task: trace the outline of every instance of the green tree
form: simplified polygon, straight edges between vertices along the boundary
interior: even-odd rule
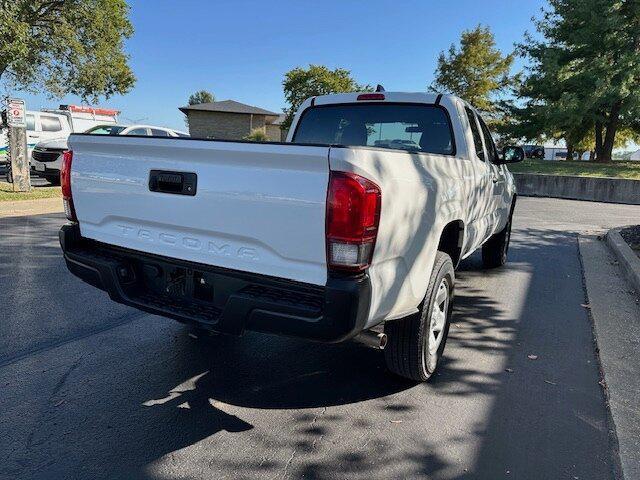
[[[514,53],[505,56],[496,48],[495,39],[489,28],[478,25],[475,29],[462,32],[459,48],[452,44],[447,53],[441,52],[439,56],[434,81],[430,87],[430,91],[456,94],[466,100],[482,112],[493,114],[496,110],[496,99],[502,94],[507,92],[515,84],[517,77],[509,75],[514,58]]]
[[[286,129],[290,127],[293,117],[300,106],[307,98],[315,96],[333,93],[341,93],[359,91],[369,91],[373,89],[368,85],[360,85],[352,78],[349,70],[338,68],[331,70],[325,66],[319,65],[311,65],[307,68],[298,67],[286,73],[283,83],[284,93],[287,106],[284,110],[286,117],[282,127]]]
[[[133,87],[135,78],[128,64],[129,57],[124,50],[124,40],[132,36],[133,28],[128,18],[129,8],[125,0],[0,0],[0,79],[7,87],[36,92],[44,88],[53,96],[60,97],[69,94],[80,96],[84,101],[97,101],[98,97],[125,93]]]
[[[204,90],[200,90],[189,96],[188,101],[188,105],[195,105],[205,103],[211,103],[215,101],[215,97],[211,92]]]
[[[533,96],[531,101],[544,101],[549,107],[559,105],[564,109],[561,113],[567,123],[578,123],[592,127],[596,161],[605,162],[611,161],[613,148],[620,143],[615,140],[619,132],[640,133],[638,122],[640,115],[640,3],[636,0],[549,0],[550,6],[536,23],[537,29],[543,39],[528,37],[520,48],[531,61],[531,72],[528,81],[532,86],[538,83],[536,88],[541,95],[537,98]]]

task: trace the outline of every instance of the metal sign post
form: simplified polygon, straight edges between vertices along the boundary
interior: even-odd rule
[[[30,165],[28,156],[26,126],[25,101],[18,99],[8,99],[6,107],[7,117],[9,147],[8,154],[10,165],[11,176],[13,180],[13,191],[18,192],[27,192],[31,189],[30,182]]]

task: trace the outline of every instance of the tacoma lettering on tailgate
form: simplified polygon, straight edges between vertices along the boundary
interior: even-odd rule
[[[244,247],[237,247],[224,243],[218,243],[211,241],[205,241],[192,237],[153,231],[148,229],[119,224],[117,227],[122,235],[128,237],[133,237],[150,242],[157,242],[192,250],[205,251],[214,255],[224,257],[230,257],[234,256],[242,259],[255,261],[259,259],[258,253],[254,248]]]

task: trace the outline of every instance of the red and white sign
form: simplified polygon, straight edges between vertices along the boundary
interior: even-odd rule
[[[24,100],[16,99],[9,99],[7,103],[7,120],[8,126],[13,127],[26,127],[25,108],[25,104]]]
[[[65,109],[74,113],[87,113],[95,115],[113,116],[117,115],[121,112],[115,109],[95,108],[87,106],[68,105],[64,105],[65,108],[61,104],[61,109]]]

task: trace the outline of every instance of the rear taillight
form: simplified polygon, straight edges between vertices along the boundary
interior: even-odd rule
[[[62,165],[60,173],[60,180],[62,192],[64,209],[67,219],[75,222],[77,219],[73,202],[71,184],[71,170],[73,155],[72,151],[68,150],[63,153]]]
[[[362,271],[370,265],[378,231],[381,203],[381,192],[379,187],[371,181],[356,174],[343,172],[331,172],[330,176],[327,203],[327,222],[326,226],[327,248],[327,261],[330,270]]]

